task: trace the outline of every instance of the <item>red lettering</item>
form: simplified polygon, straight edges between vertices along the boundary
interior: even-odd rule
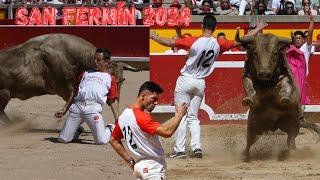
[[[161,7],[159,7],[158,9],[157,7],[156,14],[156,23],[160,26],[162,26],[166,23],[167,19],[167,13],[166,9],[165,9]]]
[[[184,23],[184,26],[189,26],[189,24],[191,21],[190,8],[184,7],[183,8],[180,15],[179,20],[180,23]]]
[[[118,12],[116,8],[112,7],[111,9],[110,7],[110,11],[109,15],[112,21],[110,24],[113,25],[117,25],[118,21]]]
[[[178,25],[178,15],[179,13],[178,8],[170,7],[172,8],[168,9],[168,23],[167,21],[168,26],[174,26]]]
[[[74,7],[66,7],[61,11],[63,11],[63,15],[62,24],[65,25],[69,25],[69,21],[71,20],[75,20],[75,16],[74,15],[76,11],[76,8]]]
[[[95,8],[90,8],[89,13],[89,19],[88,17],[89,21],[89,25],[93,25],[93,21],[96,25],[100,25],[101,23],[99,19],[101,16],[101,10],[97,7],[93,7]]]
[[[127,8],[123,8],[123,21],[122,25],[128,25],[128,21],[130,25],[135,25],[136,23],[136,9],[134,8],[130,8],[130,10]]]
[[[43,7],[42,14],[43,19],[42,24],[44,25],[48,25],[48,23],[51,25],[55,25],[56,23],[56,13],[57,11],[55,7]]]
[[[29,18],[29,19],[28,25],[34,25],[34,24],[38,25],[42,25],[41,17],[41,13],[38,7],[34,6],[31,11]]]
[[[146,7],[148,8],[144,8],[143,11],[144,16],[145,16],[143,20],[143,24],[149,26],[155,25],[154,24],[154,20],[153,20],[155,15],[155,11],[154,8]]]
[[[88,18],[87,13],[89,12],[89,8],[87,7],[78,7],[76,11],[76,21],[75,25],[88,25]]]
[[[117,23],[118,25],[122,25],[123,23],[123,7],[125,3],[124,1],[119,1],[117,5],[118,16],[117,21],[118,19]]]
[[[21,7],[17,9],[16,13],[15,24],[20,25],[26,25],[28,22],[28,18],[25,16],[29,13],[28,12],[27,8],[23,7]]]
[[[104,25],[111,24],[112,22],[111,15],[110,17],[109,9],[105,7],[102,7],[102,11],[101,24]]]

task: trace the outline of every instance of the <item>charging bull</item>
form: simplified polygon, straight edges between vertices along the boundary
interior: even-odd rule
[[[274,131],[279,129],[287,133],[287,144],[289,149],[296,149],[295,140],[300,128],[299,119],[301,111],[300,106],[300,96],[299,91],[295,82],[286,58],[285,50],[291,42],[291,40],[279,37],[272,34],[258,34],[260,35],[239,38],[239,34],[236,38],[247,51],[247,58],[244,69],[243,78],[243,85],[247,96],[243,99],[242,104],[250,107],[247,125],[247,145],[244,152],[245,161],[250,161],[250,148],[255,142],[258,136],[270,130]]]
[[[94,64],[94,55],[96,48],[95,46],[81,38],[76,36],[64,34],[48,34],[33,38],[17,46],[6,49],[0,51],[0,126],[11,122],[4,111],[4,110],[11,98],[17,98],[24,100],[37,96],[48,94],[56,94],[67,101],[76,84],[80,73],[85,70],[92,68]],[[116,77],[118,85],[119,95],[121,85],[124,80],[123,75],[123,70],[138,71],[140,70],[123,63],[118,63],[112,62],[108,68],[108,71]]]

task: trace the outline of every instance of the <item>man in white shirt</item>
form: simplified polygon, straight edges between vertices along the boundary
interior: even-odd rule
[[[128,164],[134,172],[135,176],[140,179],[160,180],[166,178],[166,166],[164,149],[159,138],[159,136],[166,138],[170,138],[176,130],[182,118],[186,112],[186,107],[185,103],[176,106],[176,110],[177,112],[175,118],[169,123],[165,125],[160,124],[152,118],[150,114],[144,111],[152,112],[156,105],[160,94],[164,92],[161,87],[155,83],[150,81],[145,83],[140,87],[137,99],[132,106],[124,110],[124,111],[117,122],[111,137],[110,143],[115,150]],[[123,145],[121,139],[124,139],[125,145]]]
[[[307,12],[309,16],[310,21],[307,37],[305,37],[303,32],[302,31],[298,31],[294,32],[293,36],[294,44],[295,47],[304,53],[304,55],[306,63],[306,77],[308,76],[309,72],[309,66],[308,66],[312,48],[312,43],[313,43],[312,39],[313,37],[314,23],[314,19],[312,14],[310,10]],[[302,109],[301,120],[304,121],[304,111],[305,105],[306,104],[302,103]],[[305,94],[300,95],[303,96],[305,96]]]
[[[170,47],[179,47],[177,48],[188,50],[187,60],[185,66],[180,70],[181,75],[178,77],[174,93],[174,101],[176,105],[185,102],[189,108],[187,114],[181,122],[179,127],[175,135],[174,153],[169,157],[174,158],[186,158],[185,150],[186,136],[186,127],[188,124],[191,136],[190,146],[192,150],[193,157],[198,158],[202,158],[202,151],[200,139],[201,130],[200,127],[200,121],[198,118],[198,114],[205,91],[205,78],[209,76],[214,70],[214,62],[217,57],[224,52],[229,50],[234,47],[242,45],[240,43],[232,40],[217,39],[212,36],[217,24],[216,18],[212,15],[207,15],[203,18],[202,27],[202,35],[198,37],[179,38],[175,40],[168,38],[157,36],[155,32],[150,32],[150,38],[162,45]],[[246,35],[255,35],[260,30],[264,28],[264,26],[259,27]]]
[[[68,110],[70,109],[67,119],[59,135],[58,142],[67,143],[77,139],[79,134],[83,131],[81,127],[82,119],[84,119],[90,128],[96,144],[108,144],[113,128],[113,124],[105,127],[102,115],[102,108],[107,102],[111,107],[115,117],[117,120],[119,112],[117,104],[118,92],[116,78],[107,72],[107,67],[110,62],[111,53],[106,48],[97,48],[96,52],[94,56],[95,60],[95,69],[82,72],[79,78],[79,82],[77,86],[64,107],[61,111],[56,112],[55,117],[60,118],[65,115]]]

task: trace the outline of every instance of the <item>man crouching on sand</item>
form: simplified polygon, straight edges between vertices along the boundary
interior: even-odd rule
[[[160,124],[152,118],[150,114],[143,111],[146,110],[150,113],[158,103],[159,95],[164,92],[160,86],[153,82],[145,82],[140,88],[137,99],[132,106],[124,110],[124,111],[117,122],[111,137],[110,143],[118,154],[126,161],[133,171],[137,178],[142,179],[166,179],[166,166],[164,149],[159,138],[159,136],[166,138],[171,137],[174,133],[179,125],[182,118],[185,114],[187,109],[185,102],[181,105],[176,106],[176,116],[169,124],[165,125]],[[122,145],[121,139],[124,139],[125,146]]]

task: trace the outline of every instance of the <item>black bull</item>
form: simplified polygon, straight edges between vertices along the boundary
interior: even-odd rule
[[[56,94],[67,101],[77,82],[80,73],[94,66],[94,55],[96,48],[95,46],[81,38],[76,36],[64,34],[48,34],[33,38],[17,46],[0,51],[0,126],[9,123],[10,121],[4,111],[4,110],[11,98],[17,98],[24,100],[37,96],[48,94]],[[108,69],[108,71],[116,76],[118,85],[119,95],[122,82],[124,81],[123,74],[123,70],[138,71],[140,70],[123,63],[118,63],[112,62]]]
[[[250,159],[250,147],[256,140],[258,135],[262,135],[266,131],[280,129],[288,134],[287,143],[289,149],[296,149],[295,139],[299,132],[300,126],[299,120],[301,111],[300,104],[300,95],[286,58],[285,49],[291,42],[290,40],[281,38],[271,34],[261,34],[256,36],[246,37],[241,38],[240,41],[243,47],[247,49],[247,58],[244,69],[243,80],[243,85],[247,96],[243,101],[243,105],[250,105],[247,127],[247,145],[244,153],[246,162]]]

